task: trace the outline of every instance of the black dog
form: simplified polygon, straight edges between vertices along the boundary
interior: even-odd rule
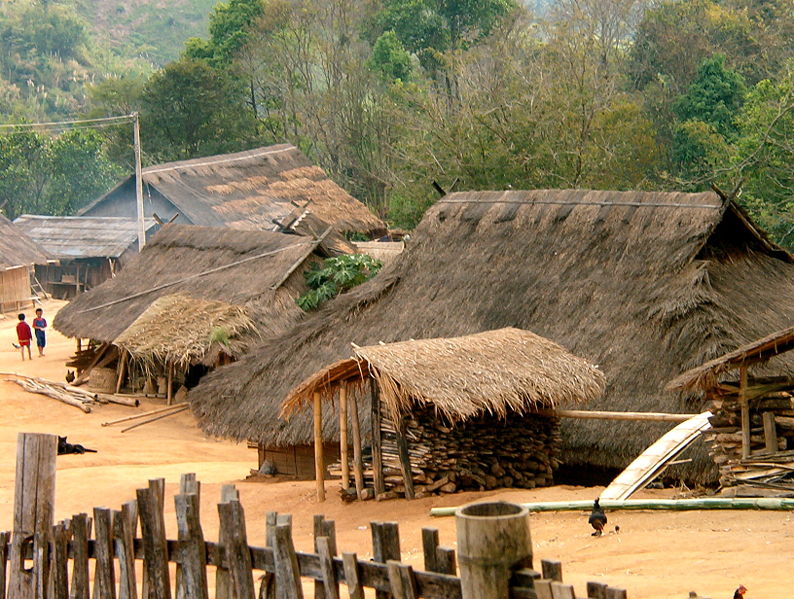
[[[85,448],[83,445],[77,444],[72,444],[67,442],[67,436],[58,436],[58,446],[57,453],[58,455],[69,454],[83,454],[89,452],[97,453],[97,450]]]

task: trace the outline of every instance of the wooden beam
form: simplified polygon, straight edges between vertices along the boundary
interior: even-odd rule
[[[360,429],[360,424],[357,400],[351,396],[351,421],[353,441],[353,459],[355,487],[358,500],[363,500],[364,481],[363,470],[362,443]]]
[[[747,366],[743,365],[740,369],[740,378],[739,399],[741,410],[742,455],[742,459],[746,459],[750,457],[750,437],[751,433],[750,426],[749,402],[746,395],[747,383]]]
[[[339,389],[339,420],[340,442],[340,456],[342,471],[342,486],[346,491],[350,485],[350,478],[348,448],[347,421],[347,381],[344,381]]]
[[[372,445],[372,464],[375,494],[377,495],[385,492],[385,486],[383,473],[381,429],[381,417],[380,408],[379,391],[377,382],[374,378],[370,378],[371,402],[371,423]]]
[[[606,411],[573,410],[559,409],[543,409],[533,413],[543,416],[563,418],[590,419],[619,420],[654,421],[675,422],[684,422],[699,414],[660,413],[654,412],[628,412]]]
[[[324,473],[323,443],[322,438],[322,411],[321,394],[315,390],[313,397],[314,437],[314,444],[316,487],[317,499],[321,502],[325,500]]]

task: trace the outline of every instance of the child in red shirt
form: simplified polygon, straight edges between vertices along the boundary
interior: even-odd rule
[[[19,322],[16,328],[18,340],[22,356],[24,362],[25,349],[27,347],[28,359],[32,361],[31,350],[32,330],[25,321],[25,314],[19,314],[18,316]]]

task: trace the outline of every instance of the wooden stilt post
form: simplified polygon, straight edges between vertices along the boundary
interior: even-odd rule
[[[750,446],[750,423],[749,402],[746,395],[747,383],[747,366],[743,365],[740,369],[740,381],[739,396],[741,412],[742,451],[742,458],[745,459],[749,458],[751,453]]]
[[[370,379],[371,399],[371,421],[372,443],[372,464],[375,494],[376,496],[385,492],[385,487],[383,473],[381,438],[381,418],[379,392],[377,381],[373,378]]]
[[[121,348],[119,350],[121,354],[118,364],[119,364],[117,381],[115,389],[115,393],[119,393],[123,385],[124,378],[126,374],[126,370],[128,355],[128,351]]]
[[[351,397],[350,407],[351,409],[351,422],[353,441],[353,460],[355,487],[358,500],[363,500],[364,481],[363,470],[362,443],[360,429],[360,424],[357,399]]]
[[[477,503],[456,510],[456,523],[462,595],[462,599],[506,599],[510,596],[509,581],[513,570],[532,567],[532,549],[527,508],[504,502]]]
[[[168,363],[167,368],[167,376],[166,389],[167,405],[170,406],[173,400],[173,383],[174,367],[173,363]]]
[[[325,468],[324,465],[323,446],[322,433],[322,413],[321,394],[318,392],[314,392],[313,397],[314,435],[314,443],[316,486],[317,499],[321,502],[325,500],[324,473]]]
[[[49,542],[52,536],[56,469],[57,437],[53,435],[28,433],[18,434],[13,527],[9,560],[10,567],[8,591],[8,599],[31,599],[44,596],[44,591],[48,586]],[[32,549],[33,568],[25,568],[25,554]]]
[[[350,487],[350,477],[348,447],[347,420],[347,382],[343,382],[339,390],[339,419],[340,441],[340,456],[342,471],[342,488],[346,490]]]

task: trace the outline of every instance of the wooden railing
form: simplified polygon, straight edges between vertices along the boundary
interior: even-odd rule
[[[81,513],[59,523],[40,526],[52,511],[49,477],[55,468],[30,469],[48,454],[47,444],[27,443],[20,439],[15,510],[15,533],[0,533],[0,599],[196,599],[303,599],[302,578],[313,586],[315,599],[364,598],[365,589],[374,589],[377,599],[454,599],[488,599],[472,592],[458,576],[455,550],[440,545],[437,529],[423,528],[424,572],[402,562],[398,524],[393,522],[371,522],[372,560],[362,560],[354,553],[338,551],[334,522],[321,516],[313,516],[314,543],[313,552],[296,551],[292,535],[292,516],[269,511],[265,517],[266,546],[249,546],[243,508],[234,485],[223,485],[218,510],[220,528],[217,543],[204,539],[199,507],[200,485],[194,474],[183,475],[174,498],[178,538],[166,539],[164,479],[150,480],[147,487],[136,490],[136,499],[123,504],[120,509],[94,508],[91,514]],[[518,599],[575,599],[574,587],[563,584],[561,563],[543,560],[540,573],[531,568],[532,547],[523,547],[526,558],[518,569],[505,570],[511,597]],[[625,599],[626,592],[600,583],[587,583],[587,597],[603,599]],[[460,560],[461,568],[477,567],[476,559]],[[29,469],[20,473],[19,465]]]

